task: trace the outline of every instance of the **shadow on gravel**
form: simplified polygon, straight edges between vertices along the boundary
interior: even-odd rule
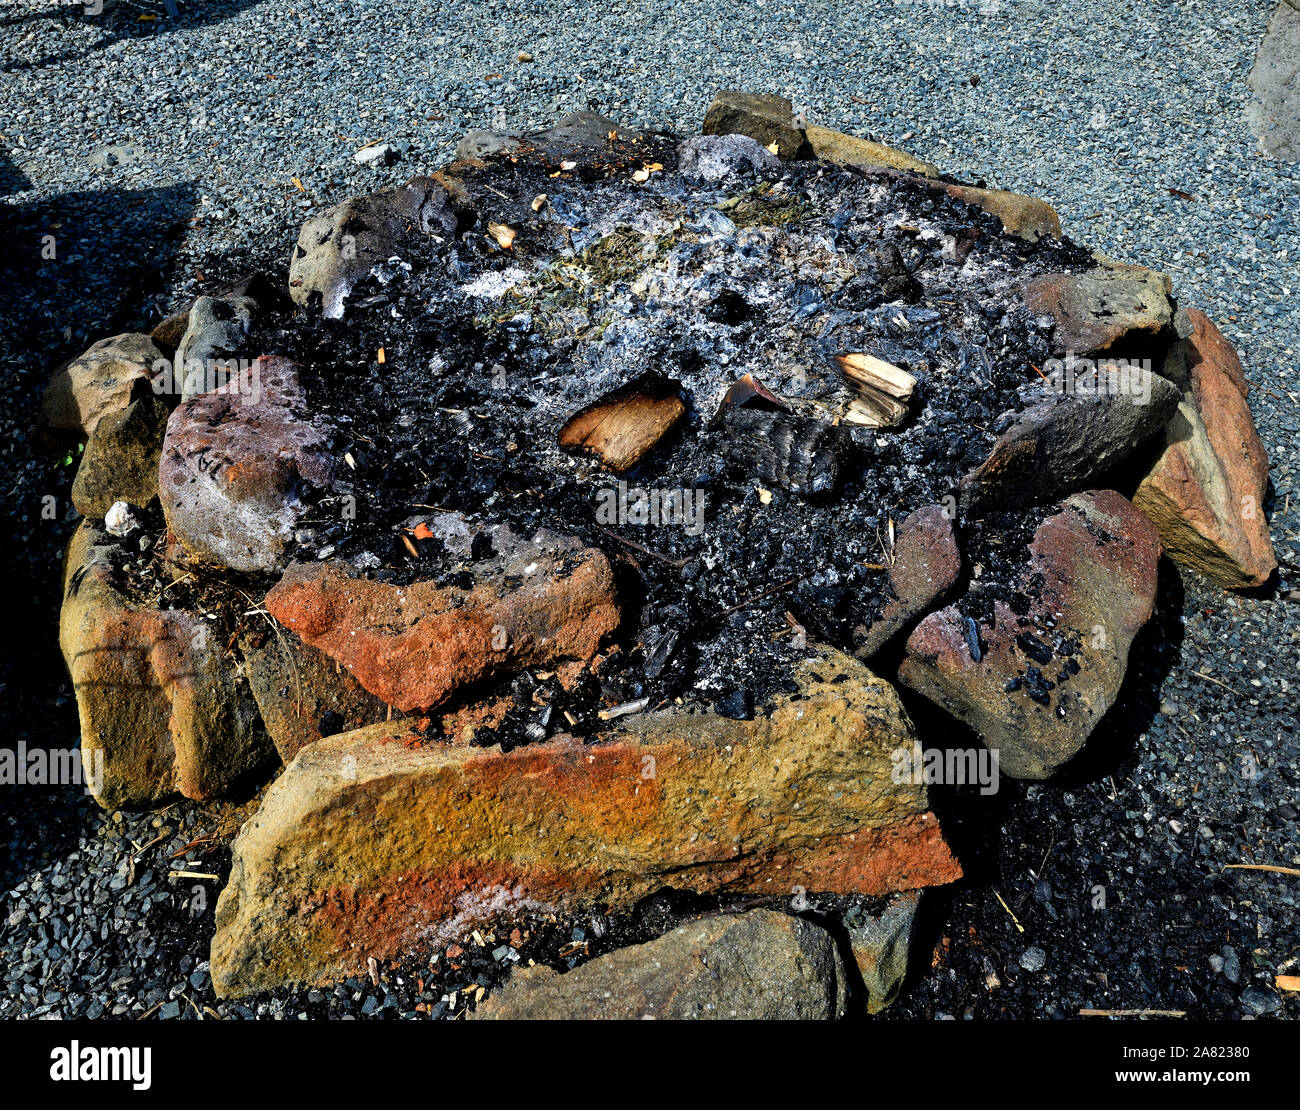
[[[30,189],[30,181],[26,176],[12,161],[6,152],[0,151],[0,198]]]
[[[0,557],[12,575],[5,617],[9,635],[0,638],[0,695],[4,701],[4,727],[0,748],[67,748],[77,745],[79,731],[75,704],[57,640],[62,551],[76,523],[69,499],[76,453],[43,449],[36,434],[41,398],[51,369],[111,332],[147,326],[151,297],[162,289],[163,277],[195,205],[195,186],[183,184],[160,189],[69,193],[28,205],[0,201],[0,239],[9,249],[0,253],[0,362],[4,376],[0,397],[0,464],[6,495],[6,515],[0,534]],[[0,813],[11,841],[24,828],[31,835],[16,842],[51,849],[49,810],[65,812],[72,837],[80,824],[71,814],[88,803],[78,786],[56,788],[4,786],[0,788]]]
[[[1102,780],[1135,757],[1138,736],[1149,729],[1159,709],[1161,685],[1179,656],[1183,633],[1184,588],[1178,568],[1165,557],[1160,563],[1155,613],[1130,648],[1128,673],[1115,705],[1099,725],[1084,750],[1046,785],[1055,794]],[[953,903],[977,889],[1002,885],[1006,858],[1002,842],[1012,814],[1025,795],[1026,784],[1003,777],[995,794],[981,794],[978,786],[930,786],[929,799],[949,844],[964,869],[965,879],[952,887],[928,891],[918,912],[912,949],[913,957],[903,995],[930,972],[926,962],[942,937],[965,914],[954,914]],[[924,745],[952,749],[981,747],[977,734],[901,684],[898,691]]]
[[[1085,748],[1052,779],[1053,785],[1066,788],[1103,779],[1134,759],[1139,736],[1150,729],[1160,707],[1160,688],[1179,657],[1185,633],[1182,617],[1184,612],[1185,592],[1179,569],[1167,556],[1160,559],[1155,613],[1134,640],[1130,649],[1128,671],[1116,702],[1098,726]]]
[[[99,37],[85,48],[59,50],[0,67],[0,72],[20,72],[62,63],[80,61],[123,40],[161,35],[187,30],[226,20],[257,4],[261,0],[192,0],[188,3],[175,2],[176,15],[169,15],[164,0],[153,0],[148,4],[120,3],[115,0],[102,0],[102,10],[93,15],[96,0],[85,0],[81,3],[42,4],[35,0],[28,0],[31,9],[0,17],[0,30],[51,21],[66,29],[81,23],[89,24],[99,32]]]

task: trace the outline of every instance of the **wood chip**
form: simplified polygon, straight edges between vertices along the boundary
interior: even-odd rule
[[[507,250],[511,249],[517,236],[517,230],[505,224],[497,222],[489,222],[487,226],[488,233],[502,249]]]
[[[850,401],[842,418],[842,422],[846,424],[875,428],[884,428],[895,427],[905,419],[908,411],[905,405],[883,394],[877,394],[871,397],[859,396]]]
[[[848,353],[834,357],[846,383],[856,392],[865,389],[883,393],[897,400],[905,402],[912,398],[918,380],[913,375],[890,363],[871,355],[863,353]]]
[[[603,396],[571,417],[560,430],[557,443],[562,450],[592,454],[616,474],[629,470],[644,458],[685,416],[688,407],[679,395],[680,383],[651,371],[621,388]]]
[[[601,721],[612,720],[623,716],[637,713],[645,709],[650,701],[649,696],[606,709],[600,710],[597,715]]]

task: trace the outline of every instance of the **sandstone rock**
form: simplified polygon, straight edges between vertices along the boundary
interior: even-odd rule
[[[693,180],[714,184],[750,176],[765,169],[773,169],[779,165],[779,159],[754,140],[744,135],[704,135],[688,138],[678,145],[678,169]]]
[[[845,1011],[845,977],[841,959],[831,934],[811,922],[774,911],[762,910],[706,918],[683,925],[655,941],[615,951],[561,975],[541,966],[517,971],[475,1011],[474,1017],[489,1020],[636,1020],[640,1019],[825,1020],[841,1017]]]
[[[398,586],[357,577],[349,565],[338,560],[291,566],[265,599],[268,611],[287,628],[343,666],[369,691],[403,711],[426,710],[443,704],[460,689],[517,672],[524,667],[592,658],[603,639],[618,627],[620,616],[612,569],[602,552],[545,530],[525,541],[503,526],[489,532],[496,557],[476,565],[478,576],[471,587],[443,586],[429,579]],[[431,521],[435,529],[451,527],[451,517]]]
[[[229,380],[231,373],[219,364],[251,356],[248,347],[258,307],[256,301],[249,297],[216,298],[198,297],[187,315],[187,328],[177,348],[173,368],[173,387],[183,401],[210,391]]]
[[[750,722],[673,712],[640,715],[593,746],[565,737],[508,751],[424,743],[409,723],[391,723],[324,739],[301,749],[234,843],[230,881],[218,904],[211,965],[215,988],[223,997],[257,992],[287,981],[321,982],[355,973],[370,955],[383,958],[527,911],[606,905],[620,909],[663,887],[709,892],[780,894],[805,890],[875,894],[954,881],[960,874],[919,786],[892,783],[893,750],[914,743],[913,729],[893,689],[850,658],[822,649],[798,668],[802,698],[780,698],[769,715]]]
[[[1083,392],[1064,392],[1061,387],[1039,383],[1022,389],[1023,409],[1010,417],[1012,423],[996,440],[986,460],[961,480],[960,499],[963,515],[969,516],[994,506],[1042,503],[1080,489],[1130,458],[1141,445],[1156,436],[1168,423],[1178,405],[1178,389],[1161,375],[1137,369],[1115,379],[1131,381],[1132,386]]]
[[[300,305],[318,304],[325,317],[341,318],[353,285],[377,264],[416,248],[420,241],[449,239],[456,231],[456,219],[445,188],[429,177],[415,177],[402,186],[350,200],[306,221],[301,231],[290,265],[290,296]]]
[[[1036,313],[1052,315],[1057,322],[1053,345],[1059,353],[1081,356],[1109,352],[1126,355],[1128,345],[1149,343],[1171,323],[1173,310],[1168,297],[1172,287],[1169,276],[1140,266],[1126,265],[1103,259],[1098,267],[1080,274],[1051,274],[1031,280],[1021,290],[1025,303]]]
[[[987,746],[997,751],[1001,769],[1016,778],[1045,779],[1078,752],[1115,699],[1124,677],[1130,643],[1154,609],[1160,544],[1153,524],[1129,502],[1114,491],[1078,493],[1041,524],[1030,547],[1030,561],[1021,577],[1018,596],[993,602],[994,624],[977,624],[981,659],[973,659],[963,615],[955,604],[925,618],[910,637],[899,675],[904,682],[974,728]]]
[[[186,308],[169,315],[157,324],[149,334],[153,343],[167,354],[173,354],[183,338],[188,326],[190,309]]]
[[[102,518],[116,501],[125,501],[137,506],[147,506],[157,497],[159,461],[169,410],[160,398],[150,391],[121,410],[107,413],[99,420],[85,448],[71,491],[73,505],[84,516]]]
[[[945,183],[943,190],[955,198],[973,205],[998,218],[1007,232],[1031,242],[1047,237],[1058,239],[1062,238],[1062,230],[1058,215],[1048,203],[1040,199],[1012,192]]]
[[[93,795],[105,809],[154,805],[180,794],[203,801],[238,789],[275,759],[247,691],[238,683],[207,621],[188,613],[154,609],[132,600],[121,588],[110,558],[114,544],[84,522],[70,542],[65,566],[64,599],[60,620],[60,645],[74,685],[80,718],[82,753],[88,769],[102,759],[103,776]]]
[[[823,161],[840,164],[880,166],[919,174],[926,177],[937,177],[941,173],[938,167],[898,149],[816,125],[810,124],[803,131],[813,156]]]
[[[264,725],[283,762],[288,764],[303,746],[328,736],[384,721],[390,712],[388,705],[364,689],[349,672],[318,650],[309,646],[292,633],[263,623],[241,633],[238,643],[247,679]]]
[[[960,574],[962,562],[951,521],[939,506],[928,506],[914,512],[899,526],[894,550],[895,560],[890,569],[890,582],[894,597],[886,603],[878,618],[863,630],[860,642],[855,642],[855,654],[862,659],[869,659],[912,621],[924,613],[955,584]]]
[[[900,893],[879,915],[862,914],[853,916],[847,922],[851,951],[865,990],[865,1009],[872,1014],[879,1013],[895,1001],[906,977],[916,916],[922,891]]]
[[[1199,310],[1189,310],[1190,334],[1174,345],[1165,363],[1165,373],[1182,393],[1175,418],[1166,425],[1159,457],[1134,494],[1134,503],[1157,524],[1166,553],[1230,589],[1260,586],[1268,580],[1277,564],[1263,509],[1268,477],[1268,458],[1254,427],[1246,397],[1248,387],[1235,350],[1214,324]]]
[[[168,421],[159,474],[160,497],[168,526],[193,560],[247,572],[269,572],[281,567],[295,527],[312,495],[326,488],[334,473],[324,434],[307,416],[296,365],[288,359],[273,357],[254,361],[250,375],[179,405]]]
[[[783,159],[792,159],[799,156],[805,145],[804,133],[794,125],[792,104],[787,98],[769,94],[755,94],[723,89],[716,94],[706,113],[702,128],[704,135],[740,134],[752,138],[765,148],[772,150]]]
[[[53,432],[88,438],[106,413],[123,411],[134,401],[152,391],[153,364],[165,356],[145,334],[127,333],[98,341],[82,355],[61,365],[53,374],[46,388],[41,407],[41,425]]]

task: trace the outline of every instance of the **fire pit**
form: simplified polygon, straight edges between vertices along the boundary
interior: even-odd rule
[[[61,639],[79,696],[85,758],[100,768],[95,794],[108,807],[243,794],[287,765],[238,839],[213,946],[213,982],[228,995],[337,977],[476,926],[598,906],[619,911],[662,889],[765,905],[823,896],[837,921],[868,900],[953,881],[961,873],[927,805],[929,784],[996,786],[997,774],[1046,779],[1075,756],[1121,692],[1130,641],[1152,613],[1161,548],[1232,588],[1260,584],[1274,565],[1260,506],[1268,474],[1233,351],[1205,316],[1177,304],[1163,275],[1098,257],[1067,239],[1042,201],[953,182],[896,150],[794,123],[780,99],[720,93],[699,136],[683,140],[582,113],[536,135],[470,134],[450,167],[313,217],[294,248],[288,291],[245,279],[144,335],[109,339],[56,373],[45,404],[49,428],[87,437],[76,493],[86,519],[69,550]],[[916,735],[892,679],[970,724],[986,747],[955,752],[947,737]],[[859,958],[857,986],[878,1007],[897,989],[876,976],[879,953]]]

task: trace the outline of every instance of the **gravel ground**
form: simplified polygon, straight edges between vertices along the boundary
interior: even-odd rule
[[[951,795],[936,799],[972,873],[968,885],[930,901],[921,941],[935,951],[892,1016],[1069,1016],[1082,1007],[1180,1009],[1198,1016],[1300,1015],[1300,996],[1275,993],[1272,978],[1300,964],[1298,881],[1268,872],[1222,871],[1226,863],[1300,864],[1300,745],[1293,709],[1300,672],[1300,606],[1277,595],[1300,586],[1300,383],[1296,382],[1298,167],[1262,158],[1245,124],[1246,77],[1272,7],[1270,0],[1101,0],[1087,8],[1029,0],[900,2],[717,5],[643,0],[598,12],[573,4],[460,3],[411,18],[378,1],[190,3],[172,20],[158,7],[120,0],[98,16],[42,3],[5,6],[0,25],[0,234],[9,248],[0,259],[0,340],[13,385],[0,399],[8,526],[0,535],[20,582],[9,604],[13,630],[0,652],[7,743],[75,744],[77,719],[54,635],[59,551],[71,529],[68,465],[35,449],[31,436],[40,387],[51,366],[106,333],[144,325],[250,264],[283,263],[309,211],[440,164],[466,128],[538,126],[587,106],[632,123],[694,132],[716,87],[779,91],[806,108],[808,120],[904,146],[956,175],[1043,196],[1055,205],[1069,234],[1112,255],[1167,270],[1185,304],[1202,306],[1237,345],[1255,388],[1251,403],[1273,466],[1274,496],[1267,508],[1283,568],[1280,590],[1237,599],[1169,568],[1156,621],[1134,650],[1132,680],[1072,782],[1006,788],[993,800]],[[106,816],[76,790],[2,787],[5,852],[0,865],[0,1016],[155,1016],[451,1013],[525,950],[494,937],[431,974],[415,965],[328,992],[296,993],[234,1007],[214,1002],[205,967],[217,881],[167,878],[169,867],[224,876],[237,810],[180,805],[160,814]],[[380,170],[353,163],[356,148],[383,139],[410,145],[401,163]],[[541,923],[542,958],[582,944],[566,922],[562,939]],[[214,834],[183,857],[167,858],[193,840]],[[40,258],[52,234],[56,258]]]

